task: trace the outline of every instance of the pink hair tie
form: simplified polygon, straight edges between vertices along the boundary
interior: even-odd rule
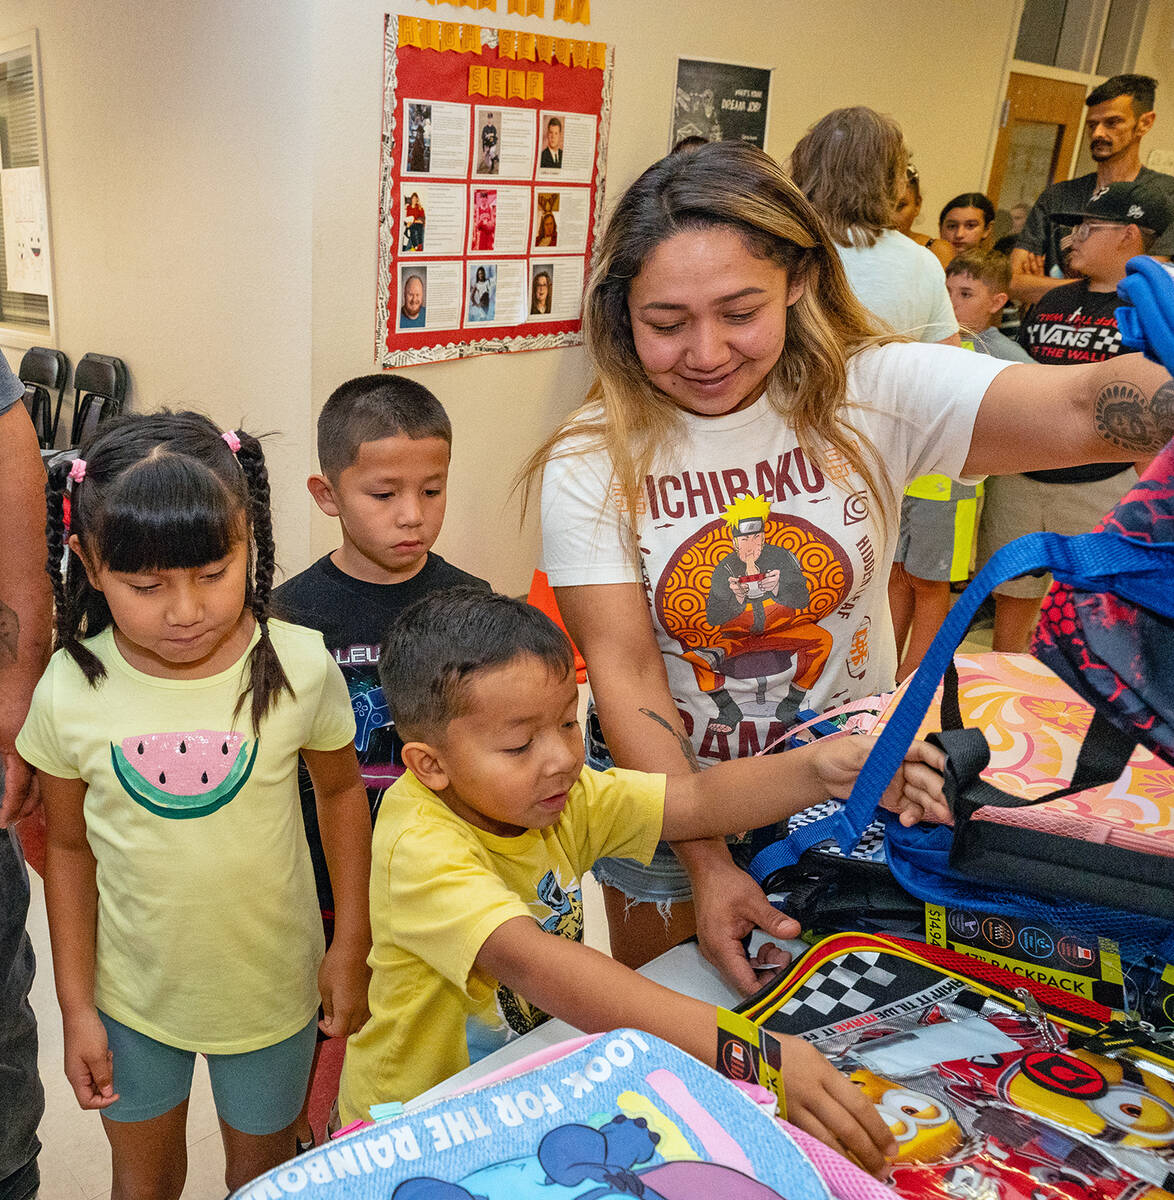
[[[87,469],[87,464],[85,460],[81,458],[77,458],[73,462],[68,473],[68,477],[73,483],[78,484],[84,480]]]
[[[241,442],[236,432],[232,430],[226,430],[220,435],[234,454],[238,453],[241,447]]]

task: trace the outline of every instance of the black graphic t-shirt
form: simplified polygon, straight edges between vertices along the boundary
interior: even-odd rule
[[[423,568],[413,578],[397,584],[375,584],[353,578],[339,569],[327,555],[279,587],[273,595],[273,611],[281,618],[319,630],[346,680],[356,720],[356,747],[374,822],[382,792],[402,773],[402,746],[380,687],[377,668],[381,641],[394,619],[410,604],[435,591],[466,585],[490,591],[489,583],[449,565],[441,556],[430,553]],[[333,901],[319,835],[313,789],[304,765],[298,771],[302,805],[322,910],[333,911]]]
[[[1029,311],[1020,326],[1019,341],[1035,362],[1056,365],[1069,365],[1102,362],[1121,353],[1122,345],[1115,312],[1123,303],[1116,292],[1092,292],[1086,279],[1051,289]],[[1108,479],[1128,469],[1132,464],[1125,462],[1087,464],[1075,467],[1027,472],[1028,478],[1051,483],[1079,483]]]
[[[1057,182],[1044,190],[1036,201],[1018,238],[1016,248],[1045,256],[1045,274],[1054,275],[1061,264],[1060,241],[1070,230],[1055,219],[1055,214],[1074,214],[1084,210],[1097,187],[1096,173],[1092,172],[1074,179]],[[1138,181],[1163,193],[1170,201],[1174,203],[1174,176],[1142,167],[1137,177]],[[1159,255],[1174,255],[1174,222],[1164,231],[1158,231],[1159,237],[1149,252]]]

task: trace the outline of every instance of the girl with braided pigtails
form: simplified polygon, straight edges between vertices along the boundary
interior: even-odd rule
[[[221,432],[201,414],[128,415],[104,425],[75,462],[54,468],[49,480],[48,567],[56,596],[56,652],[38,687],[17,748],[39,772],[48,828],[45,885],[68,1077],[82,1108],[100,1109],[113,1157],[113,1197],[179,1197],[186,1172],[185,1125],[195,1052],[206,1054],[226,1155],[226,1184],[230,1191],[294,1154],[294,1129],[313,1058],[316,1022],[330,1035],[346,1036],[366,1020],[370,826],[353,745],[354,722],[345,682],[317,633],[268,618],[274,559],[267,474],[260,442],[242,431]],[[297,782],[299,752],[313,779],[336,904],[335,938],[325,957],[311,864],[302,828]],[[71,533],[66,535],[62,498],[71,484]]]

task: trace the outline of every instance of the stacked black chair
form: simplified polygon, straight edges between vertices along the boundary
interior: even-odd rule
[[[125,401],[127,386],[127,374],[124,362],[119,357],[88,353],[78,363],[74,373],[75,403],[70,445],[74,447],[81,445],[101,423],[120,412]]]
[[[62,351],[43,347],[34,347],[25,352],[17,376],[26,385],[23,400],[33,422],[42,450],[52,449],[55,443],[61,409],[69,373],[68,359]]]

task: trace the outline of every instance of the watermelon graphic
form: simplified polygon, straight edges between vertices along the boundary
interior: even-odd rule
[[[195,818],[210,814],[231,801],[249,778],[257,754],[258,742],[249,743],[240,733],[196,730],[137,735],[124,739],[119,747],[111,743],[112,766],[119,782],[136,802],[158,816],[175,819]]]

